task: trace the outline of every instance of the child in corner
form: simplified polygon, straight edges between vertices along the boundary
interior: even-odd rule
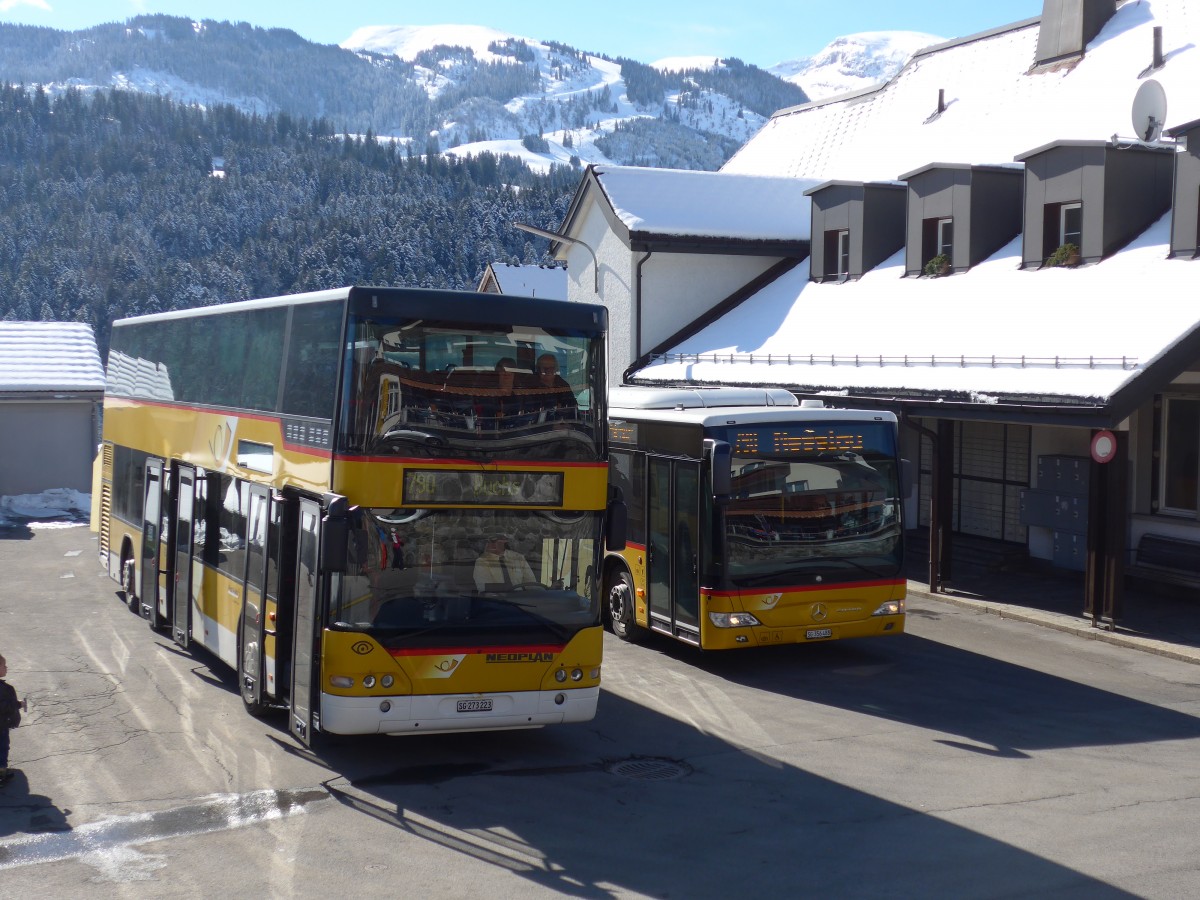
[[[4,657],[0,655],[0,785],[8,782],[13,776],[13,770],[8,767],[10,743],[9,731],[19,725],[22,711],[27,710],[27,703],[23,700],[18,700],[15,689],[4,680],[7,676],[7,665]]]

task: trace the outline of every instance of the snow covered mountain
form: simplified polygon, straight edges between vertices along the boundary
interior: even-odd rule
[[[770,72],[785,80],[800,86],[811,99],[816,100],[862,89],[887,80],[900,70],[916,51],[947,39],[924,33],[903,31],[881,32],[865,32],[838,37],[815,56],[783,62],[769,68]]]
[[[520,64],[537,75],[527,90],[501,103],[473,98],[450,109],[434,135],[445,153],[468,155],[484,151],[523,156],[533,167],[572,163],[633,163],[691,168],[717,168],[727,155],[763,126],[773,108],[752,109],[739,98],[736,85],[720,86],[720,75],[733,64],[709,57],[665,60],[648,66],[583,53],[566,46],[471,25],[373,26],[358,29],[341,44],[343,48],[374,57],[397,59],[414,64],[418,80],[433,99],[462,84],[468,58],[478,65],[497,66]],[[627,84],[630,69],[640,76],[658,72],[662,83],[657,89]],[[450,53],[447,48],[463,48],[470,53]]]
[[[290,31],[162,15],[147,15],[71,33],[0,24],[0,81],[43,87],[53,95],[71,88],[85,92],[109,88],[150,93],[181,103],[210,107],[225,104],[260,116],[283,115],[322,121],[335,132],[390,140],[418,155],[432,151],[467,156],[485,151],[522,157],[532,168],[600,163],[716,170],[777,111],[807,102],[810,83],[817,95],[890,77],[914,49],[937,39],[904,33],[857,34],[834,42],[815,58],[781,65],[773,73],[735,60],[709,57],[668,58],[649,63],[584,52],[558,42],[530,38],[476,25],[360,27],[339,46],[313,44]]]

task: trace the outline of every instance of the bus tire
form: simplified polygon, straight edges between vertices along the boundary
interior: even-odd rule
[[[123,553],[120,571],[120,582],[125,601],[129,609],[135,614],[140,614],[140,605],[136,590],[136,566],[135,562],[128,550]]]
[[[242,702],[248,714],[256,718],[260,718],[264,716],[271,710],[271,706],[261,700],[261,692],[259,701],[254,700],[252,691],[246,677],[247,665],[250,661],[246,659],[247,648],[243,644],[241,636],[241,624],[239,620],[239,627],[237,678]]]
[[[618,570],[610,580],[606,594],[606,610],[614,635],[630,643],[638,643],[643,639],[645,632],[635,621],[634,588],[632,579],[626,571]]]

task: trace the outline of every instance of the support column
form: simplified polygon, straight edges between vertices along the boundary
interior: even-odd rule
[[[942,591],[952,576],[953,474],[954,444],[954,421],[939,420],[937,427],[937,439],[934,444],[931,486],[930,543],[930,591],[935,592]]]
[[[1094,460],[1090,463],[1087,547],[1084,593],[1084,614],[1091,617],[1093,626],[1113,629],[1122,618],[1128,503],[1128,433],[1115,431],[1116,449],[1109,461],[1101,463]]]

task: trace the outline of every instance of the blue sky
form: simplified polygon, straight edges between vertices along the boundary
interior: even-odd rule
[[[610,0],[602,4],[564,2],[512,4],[486,0],[461,0],[445,5],[407,0],[327,0],[317,3],[300,0],[7,0],[0,0],[0,22],[40,25],[70,31],[150,12],[249,23],[262,27],[286,27],[315,42],[339,44],[361,25],[474,24],[540,40],[556,40],[578,48],[649,62],[662,57],[699,55],[732,56],[765,68],[780,62],[814,54],[837,36],[863,31],[902,30],[925,32],[950,39],[1041,14],[1042,0],[989,0],[985,2],[932,2],[928,0],[791,0],[785,3],[774,0]]]

